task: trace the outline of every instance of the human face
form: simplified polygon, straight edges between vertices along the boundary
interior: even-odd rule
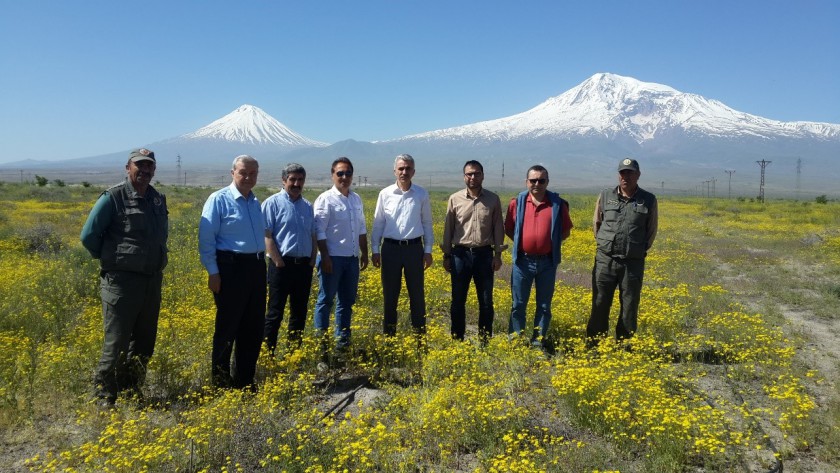
[[[632,195],[637,190],[637,183],[640,176],[640,171],[636,171],[630,169],[626,169],[619,172],[618,178],[619,186],[623,195],[628,196]]]
[[[483,172],[478,166],[472,165],[467,165],[464,169],[464,181],[468,189],[475,191],[481,191],[484,177]]]
[[[344,195],[348,195],[352,183],[353,175],[353,171],[348,163],[339,162],[332,171],[332,180],[337,190]]]
[[[549,180],[548,177],[548,172],[543,171],[530,170],[525,182],[526,188],[530,194],[537,197],[541,197],[545,194]]]
[[[249,195],[252,189],[256,185],[259,169],[258,164],[252,162],[238,161],[231,173],[235,186],[240,193],[245,196]]]
[[[305,181],[305,174],[297,172],[291,172],[293,173],[288,173],[287,177],[283,181],[285,190],[290,196],[294,200],[298,199],[301,195]]]
[[[406,188],[410,187],[412,178],[415,173],[415,171],[413,163],[405,161],[401,159],[397,161],[395,168],[394,173],[401,188]]]
[[[147,160],[142,160],[137,162],[129,161],[126,165],[126,170],[129,180],[136,191],[140,193],[144,193],[146,189],[150,184],[156,169],[156,165],[154,162]]]

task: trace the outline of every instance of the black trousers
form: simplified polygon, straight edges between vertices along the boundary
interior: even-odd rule
[[[268,267],[268,307],[265,317],[264,338],[269,350],[273,353],[277,344],[278,334],[283,318],[284,310],[288,299],[289,308],[288,337],[290,341],[299,341],[305,328],[313,274],[313,269],[308,258],[297,258],[283,257],[284,267],[279,269],[270,260]]]
[[[423,262],[424,248],[421,243],[416,243],[405,245],[390,243],[386,240],[381,246],[381,278],[383,287],[384,309],[384,333],[388,335],[396,335],[398,301],[402,286],[403,274],[408,292],[412,327],[419,333],[425,333],[426,315],[424,288],[424,273]]]
[[[493,251],[490,246],[474,249],[456,246],[451,251],[450,269],[452,298],[450,306],[451,326],[451,333],[454,339],[464,340],[466,325],[466,311],[465,307],[471,280],[475,283],[476,294],[479,306],[479,313],[478,326],[480,339],[485,341],[491,337],[494,317],[493,296],[494,275],[493,266]]]
[[[217,307],[212,353],[212,373],[214,385],[218,387],[227,387],[242,388],[254,384],[254,377],[262,340],[266,299],[266,263],[263,257],[240,255],[218,252],[217,259],[221,280],[221,290],[213,296]],[[233,355],[233,369],[231,365],[231,355]]]

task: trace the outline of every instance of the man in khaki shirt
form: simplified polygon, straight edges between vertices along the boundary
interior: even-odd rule
[[[494,316],[493,299],[494,272],[500,270],[504,238],[504,231],[501,204],[498,195],[483,188],[483,166],[476,160],[466,162],[463,169],[466,188],[451,195],[448,201],[443,240],[441,247],[444,255],[443,263],[445,270],[451,273],[451,336],[458,340],[464,340],[466,320],[465,306],[470,280],[474,280],[479,304],[479,335],[483,344],[491,337]]]

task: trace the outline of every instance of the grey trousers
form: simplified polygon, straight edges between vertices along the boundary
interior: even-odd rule
[[[597,251],[592,274],[592,308],[590,317],[587,327],[587,338],[592,339],[607,333],[609,329],[609,317],[616,287],[619,291],[620,303],[620,315],[616,324],[616,339],[623,339],[630,338],[637,330],[637,321],[645,263],[644,259],[626,259],[612,258]]]
[[[114,401],[121,390],[138,390],[144,381],[147,364],[153,353],[155,345],[161,300],[162,273],[151,275],[121,271],[110,271],[101,275],[100,279],[104,332],[104,340],[102,352],[95,374],[94,383],[97,397]]]

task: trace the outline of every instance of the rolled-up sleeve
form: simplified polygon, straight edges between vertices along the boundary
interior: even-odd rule
[[[216,236],[220,228],[220,217],[214,196],[212,196],[205,202],[199,224],[198,240],[200,259],[202,264],[210,275],[219,273],[216,257]]]
[[[317,240],[320,241],[326,240],[326,236],[327,226],[329,222],[329,206],[326,198],[319,196],[315,201],[313,205],[314,219],[314,232]]]

